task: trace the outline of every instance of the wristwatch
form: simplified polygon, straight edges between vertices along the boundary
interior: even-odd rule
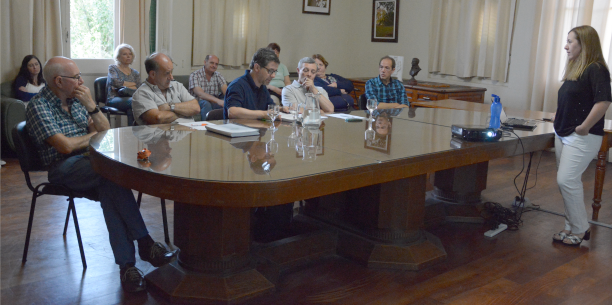
[[[89,115],[93,115],[99,112],[100,112],[100,110],[98,106],[96,106],[94,110],[90,112],[89,113],[88,111]]]
[[[174,112],[175,112],[175,104],[171,104],[170,107],[171,111]]]

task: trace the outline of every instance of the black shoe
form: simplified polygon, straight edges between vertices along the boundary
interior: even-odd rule
[[[134,266],[133,266],[122,269],[120,272],[121,283],[123,290],[130,293],[140,292],[146,290],[146,283],[143,277],[143,273],[139,269]]]
[[[155,242],[151,247],[146,250],[142,249],[139,249],[139,254],[141,259],[150,263],[155,267],[159,267],[171,262],[176,252],[172,252],[167,250],[161,243]]]

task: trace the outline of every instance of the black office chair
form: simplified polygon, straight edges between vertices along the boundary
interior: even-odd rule
[[[359,98],[359,110],[367,110],[367,99],[366,94],[362,94]]]
[[[95,80],[94,84],[94,88],[95,100],[101,111],[107,115],[107,118],[110,122],[110,115],[125,115],[129,114],[125,111],[122,111],[116,108],[108,106],[100,106],[100,104],[106,104],[107,100],[107,77],[100,77]],[[132,121],[128,119],[128,126],[133,126],[133,122],[129,122]],[[131,99],[131,97],[123,97],[126,99]]]
[[[207,121],[222,120],[223,120],[223,109],[215,109],[208,112],[205,120]]]
[[[21,168],[24,174],[27,185],[33,193],[23,255],[22,263],[25,264],[27,257],[35,207],[37,198],[43,195],[49,195],[64,196],[68,197],[67,201],[69,202],[63,233],[65,237],[71,212],[72,212],[83,268],[87,268],[79,226],[74,202],[74,198],[87,198],[91,200],[98,201],[97,194],[89,193],[88,194],[75,192],[63,185],[46,182],[40,184],[35,187],[32,185],[29,172],[42,171],[48,170],[43,167],[37,153],[37,151],[28,134],[26,122],[22,121],[15,126],[12,131],[14,142]]]

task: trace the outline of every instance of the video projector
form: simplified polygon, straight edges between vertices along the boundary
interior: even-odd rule
[[[476,125],[451,125],[452,136],[468,141],[477,142],[491,142],[498,141],[502,136],[502,130],[486,127],[488,126]]]

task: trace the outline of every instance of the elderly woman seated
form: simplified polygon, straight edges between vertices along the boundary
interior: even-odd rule
[[[348,94],[354,90],[353,83],[350,81],[336,74],[325,74],[328,63],[321,54],[316,54],[311,57],[315,60],[318,70],[314,82],[315,86],[320,86],[327,92],[330,100],[333,104],[336,112],[344,112],[350,109],[354,103],[354,99]]]
[[[109,65],[107,80],[107,101],[106,105],[128,113],[128,124],[130,124],[134,121],[133,116],[131,111],[132,99],[131,97],[136,89],[141,85],[140,73],[136,70],[130,67],[134,59],[134,51],[133,47],[127,44],[120,44],[115,50],[115,58],[116,64]]]

